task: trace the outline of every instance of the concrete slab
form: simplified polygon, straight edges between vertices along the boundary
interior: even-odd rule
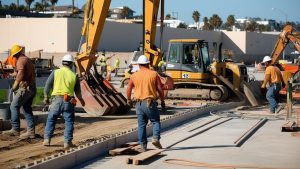
[[[285,120],[269,120],[244,143],[241,147],[236,147],[233,142],[257,122],[259,119],[233,119],[209,130],[201,134],[191,138],[172,147],[159,156],[141,165],[137,166],[127,165],[124,160],[129,157],[128,155],[111,157],[109,156],[103,157],[77,167],[78,168],[87,168],[91,169],[95,168],[99,169],[103,168],[115,168],[130,169],[135,168],[144,169],[151,169],[158,168],[162,169],[181,168],[185,168],[185,166],[164,163],[164,160],[169,159],[183,159],[198,162],[202,162],[216,164],[225,164],[239,166],[245,165],[252,166],[261,167],[284,168],[288,169],[293,168],[299,168],[300,164],[299,158],[300,152],[298,150],[300,145],[299,138],[295,137],[292,137],[290,133],[281,132],[281,126]],[[206,117],[178,127],[163,133],[161,141],[163,146],[166,147],[184,136],[191,134],[190,130],[199,126],[211,117]],[[149,148],[154,148],[150,145],[149,143]],[[188,167],[191,168],[200,168],[198,167]],[[201,131],[202,128],[196,129]]]

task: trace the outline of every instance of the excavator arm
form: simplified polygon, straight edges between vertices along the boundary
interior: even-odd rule
[[[293,27],[290,25],[286,25],[283,30],[280,34],[278,39],[276,43],[273,51],[271,55],[272,61],[272,63],[274,63],[278,61],[280,57],[280,56],[285,48],[288,44],[290,42],[292,42],[295,48],[300,52],[300,37],[299,32],[295,32],[293,31]]]
[[[160,49],[154,45],[155,41],[156,32],[157,18],[160,4],[161,2],[161,23],[163,23],[163,19],[164,13],[163,15],[164,9],[164,0],[144,0],[144,50],[144,54],[150,61],[150,65],[155,68],[157,68],[159,62],[162,58],[162,54]],[[160,25],[163,26],[163,24]]]
[[[89,71],[93,65],[96,61],[97,57],[95,57],[97,46],[99,45],[99,41],[102,33],[106,17],[109,10],[109,5],[110,7],[111,0],[87,0],[85,8],[84,17],[84,22],[81,33],[81,40],[79,46],[79,51],[78,49],[79,54],[76,58],[77,71],[80,75],[84,72],[85,73],[89,73]],[[85,39],[85,42],[82,41]]]

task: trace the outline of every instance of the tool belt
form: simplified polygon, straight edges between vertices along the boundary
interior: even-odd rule
[[[145,100],[136,99],[136,102],[145,102],[143,101],[147,102],[147,107],[150,108],[152,104],[152,103],[156,101],[155,99],[143,99]]]
[[[74,96],[70,96],[66,94],[62,95],[64,96],[60,95],[53,96],[56,98],[64,98],[62,99],[66,102],[70,102],[73,106],[76,106],[77,101]]]

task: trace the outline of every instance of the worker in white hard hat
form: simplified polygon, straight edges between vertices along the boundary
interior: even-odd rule
[[[82,106],[85,106],[85,103],[82,97],[80,87],[80,83],[78,78],[72,69],[74,63],[74,59],[72,55],[68,54],[62,58],[62,66],[59,70],[54,70],[47,79],[44,90],[44,104],[50,104],[50,91],[52,88],[51,98],[52,96],[52,102],[49,109],[47,121],[44,133],[44,139],[43,146],[50,146],[51,137],[52,137],[57,119],[61,113],[63,115],[65,120],[64,141],[64,148],[66,149],[74,146],[72,142],[73,138],[73,133],[74,127],[73,127],[75,115],[74,108],[76,104],[76,100],[74,96],[74,91]]]
[[[266,97],[270,105],[270,113],[275,113],[277,106],[278,108],[279,97],[279,93],[282,87],[286,86],[285,85],[282,75],[278,67],[277,67],[272,64],[272,59],[269,57],[271,56],[265,56],[263,59],[263,63],[266,65],[265,76],[263,83],[261,87],[262,88],[266,88],[266,85],[269,84],[269,87],[266,94]]]
[[[12,129],[8,131],[2,133],[6,134],[13,136],[20,136],[21,139],[35,138],[35,127],[34,116],[32,110],[32,104],[36,91],[35,69],[33,64],[31,61],[24,53],[23,47],[19,45],[14,45],[11,49],[11,56],[17,59],[16,68],[16,77],[14,83],[12,87],[12,91],[15,92],[10,108],[11,112],[11,121]],[[24,113],[25,118],[27,123],[27,132],[21,135],[20,134],[20,108],[23,107]]]
[[[134,89],[134,96],[136,100],[136,104],[135,106],[138,119],[138,138],[140,146],[141,147],[137,150],[144,153],[147,149],[147,140],[146,127],[149,119],[153,125],[153,135],[152,144],[157,148],[161,149],[162,147],[160,143],[160,132],[161,128],[160,121],[160,113],[157,107],[158,103],[157,102],[158,97],[162,101],[162,105],[164,108],[164,97],[161,82],[157,72],[154,71],[149,68],[149,63],[150,63],[148,59],[145,55],[141,55],[138,59],[137,63],[139,66],[139,71],[138,71],[131,75],[128,85],[127,94],[128,104],[132,107],[131,94],[133,87]]]

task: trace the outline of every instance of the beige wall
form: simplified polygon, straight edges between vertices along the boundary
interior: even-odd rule
[[[45,52],[58,52],[63,53],[69,51],[77,52],[80,36],[83,19],[68,18],[0,18],[0,25],[1,29],[0,34],[0,53],[9,49],[13,44],[17,43],[26,46],[26,51],[34,51],[42,48]],[[234,59],[245,61],[251,61],[259,59],[265,55],[270,54],[277,39],[278,35],[256,33],[252,32],[205,31],[169,28],[165,28],[163,39],[163,48],[166,52],[169,39],[182,38],[195,38],[204,39],[210,42],[210,47],[212,50],[212,42],[223,43],[223,48],[233,50],[234,54]],[[110,22],[106,22],[104,28],[97,51],[103,50],[117,52],[131,52],[137,49],[139,44],[142,40],[142,24],[133,24]],[[156,44],[159,45],[160,32],[157,28]]]
[[[26,51],[34,51],[40,49],[44,49],[45,51],[58,52],[63,52],[67,51],[67,19],[63,18],[30,18],[31,19],[25,18],[0,18],[0,25],[1,29],[0,34],[0,52],[8,50],[14,44],[18,44],[22,45],[26,47]]]

